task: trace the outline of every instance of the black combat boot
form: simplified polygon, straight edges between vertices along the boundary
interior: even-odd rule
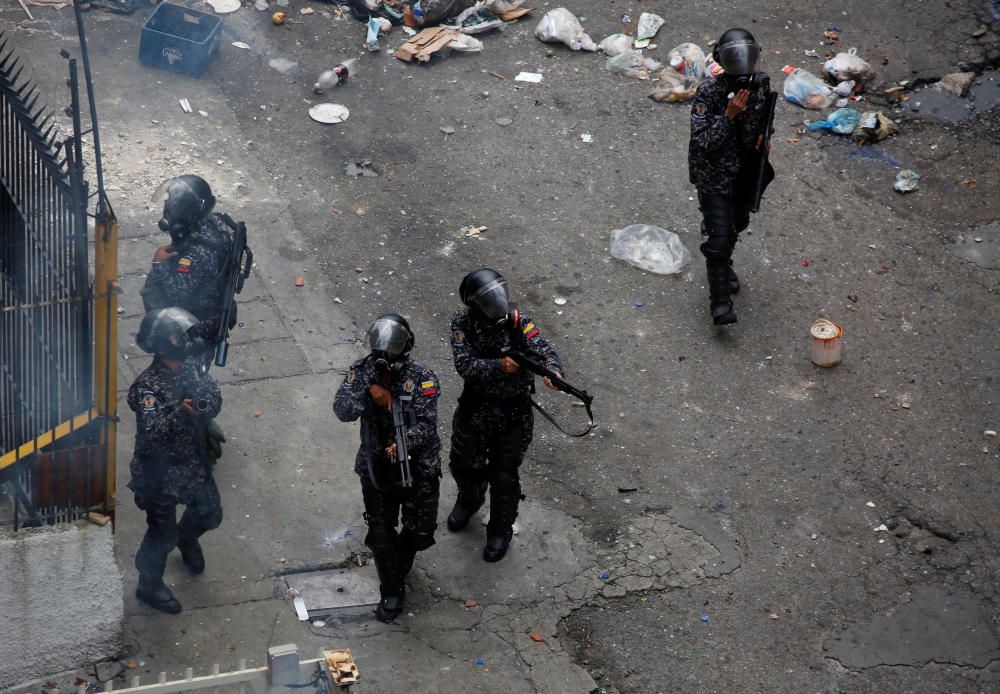
[[[454,507],[447,519],[447,526],[450,532],[457,532],[463,530],[468,524],[470,519],[484,503],[487,484],[483,483],[471,482],[463,482],[459,487],[458,497]]]
[[[136,590],[136,598],[157,610],[171,614],[179,614],[182,610],[182,606],[162,580],[156,581],[149,580],[145,581],[141,578]]]
[[[500,561],[506,554],[513,534],[512,529],[495,533],[488,530],[487,535],[487,541],[483,553],[483,559],[487,562],[492,563]]]
[[[198,539],[194,539],[181,542],[178,545],[183,562],[192,574],[198,575],[203,573],[205,569],[205,560],[203,552]]]
[[[391,622],[402,612],[405,594],[402,569],[399,556],[395,550],[380,550],[374,552],[374,559],[380,583],[380,589],[381,599],[376,609],[376,616],[378,620],[387,623]]]
[[[707,258],[706,261],[707,273],[710,295],[710,311],[715,325],[726,325],[734,323],[738,320],[733,308],[730,289],[730,276],[731,270],[728,259]]]

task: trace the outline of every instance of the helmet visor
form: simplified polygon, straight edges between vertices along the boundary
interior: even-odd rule
[[[155,317],[149,329],[150,341],[154,352],[170,358],[183,359],[187,354],[191,339],[187,332],[197,324],[197,319],[187,311],[176,307],[171,307],[161,310]]]
[[[501,277],[490,282],[477,291],[472,299],[477,307],[488,320],[498,321],[504,319],[510,312],[510,299],[506,280]]]
[[[396,321],[389,318],[379,318],[369,328],[366,339],[368,348],[373,352],[387,355],[391,359],[396,359],[404,353],[409,340],[410,334],[406,327]]]
[[[718,52],[719,58],[718,62],[725,72],[730,75],[748,75],[758,71],[760,52],[760,47],[743,39],[720,45]]]
[[[159,223],[159,227],[164,231],[176,231],[185,228],[194,218],[203,205],[201,197],[181,176],[165,180],[157,189],[152,196],[152,202],[158,205],[162,204],[163,210],[162,218]]]

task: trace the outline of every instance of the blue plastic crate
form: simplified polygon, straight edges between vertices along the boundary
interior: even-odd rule
[[[139,58],[143,63],[194,76],[200,77],[218,52],[221,40],[222,20],[216,16],[169,3],[160,3],[144,24],[140,39]]]

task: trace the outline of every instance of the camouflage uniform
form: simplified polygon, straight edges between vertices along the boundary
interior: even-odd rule
[[[488,485],[491,496],[489,534],[508,533],[517,515],[517,508],[521,493],[518,469],[533,437],[533,414],[529,398],[534,386],[534,375],[524,368],[510,375],[500,370],[500,362],[504,349],[509,347],[536,354],[553,372],[562,373],[562,366],[552,345],[543,337],[531,317],[525,312],[519,312],[516,326],[509,329],[485,325],[476,320],[468,308],[454,314],[451,326],[454,362],[457,372],[464,380],[464,388],[454,415],[449,467],[458,487],[459,504],[473,512],[483,504]]]
[[[411,567],[416,553],[433,545],[438,511],[441,443],[437,431],[437,403],[440,389],[437,377],[430,369],[410,360],[398,363],[402,370],[389,381],[375,368],[374,358],[367,356],[352,365],[337,392],[332,408],[339,420],[347,422],[361,419],[361,446],[356,456],[355,471],[360,477],[369,531],[364,542],[372,549],[384,592],[402,591],[402,580]],[[407,490],[399,486],[399,466],[384,453],[396,439],[391,412],[376,406],[369,393],[369,387],[374,384],[384,385],[401,404],[408,422],[407,441],[413,487]],[[402,512],[402,532],[396,532],[401,508]],[[369,466],[374,470],[379,489],[372,481]]]
[[[223,301],[224,279],[223,274],[227,266],[232,243],[232,235],[228,226],[217,213],[212,213],[202,221],[196,229],[179,244],[173,248],[178,254],[162,262],[154,263],[142,291],[144,306],[147,312],[156,308],[178,306],[191,312],[201,323],[191,331],[191,337],[200,337],[213,343],[218,332]]]
[[[220,411],[223,397],[210,375],[202,375],[193,360],[183,362],[181,373],[177,376],[157,358],[131,385],[128,395],[128,405],[136,414],[135,450],[130,467],[132,478],[127,487],[134,492],[137,505],[146,512],[148,529],[135,558],[141,584],[149,585],[161,583],[167,557],[176,546],[185,547],[207,531],[218,527],[222,519],[221,499],[210,468],[214,462],[204,447],[204,428]],[[182,398],[202,403],[207,409],[193,417],[185,414],[179,406]],[[178,524],[176,516],[178,503],[187,506]]]

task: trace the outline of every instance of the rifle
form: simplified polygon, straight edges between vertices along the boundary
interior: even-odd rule
[[[754,181],[755,184],[751,212],[756,214],[759,210],[763,194],[767,186],[774,177],[774,172],[769,163],[769,150],[772,136],[771,132],[776,111],[777,95],[776,91],[769,91],[765,101],[765,126],[762,134],[763,138],[761,144],[759,162]],[[770,168],[770,177],[767,176]]]
[[[401,479],[401,487],[410,488],[413,484],[409,461],[409,456],[406,437],[407,431],[407,425],[401,403],[398,398],[394,397],[391,400],[391,409],[395,433],[396,453],[396,462],[400,465]]]
[[[226,365],[229,346],[229,333],[235,322],[236,309],[235,296],[242,291],[245,279],[249,277],[252,268],[253,254],[247,243],[246,225],[242,222],[236,222],[226,214],[220,214],[221,219],[233,230],[233,239],[225,288],[222,299],[224,304],[220,317],[220,323],[216,339],[216,349],[214,363],[221,368]]]
[[[533,354],[515,349],[506,349],[503,354],[513,359],[523,368],[542,377],[547,377],[556,388],[580,400],[585,408],[589,419],[589,424],[587,429],[581,433],[574,434],[565,431],[548,412],[532,399],[530,401],[533,407],[538,410],[541,414],[561,432],[572,437],[582,437],[589,433],[594,427],[594,419],[591,407],[593,397],[584,390],[580,390],[567,382],[549,368]]]

